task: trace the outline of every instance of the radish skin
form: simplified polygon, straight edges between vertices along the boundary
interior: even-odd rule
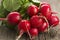
[[[18,23],[18,28],[19,32],[21,29],[22,33],[20,32],[20,33],[16,40],[20,40],[19,39],[22,35],[23,33],[27,32],[31,40],[32,40],[31,37],[30,32],[29,34],[30,26],[30,22],[27,20],[21,20],[19,24]],[[22,30],[23,30],[23,31],[22,32]]]

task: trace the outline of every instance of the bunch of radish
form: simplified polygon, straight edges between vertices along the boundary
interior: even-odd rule
[[[38,35],[40,32],[48,32],[48,29],[50,29],[51,26],[52,28],[59,24],[59,19],[55,14],[55,12],[52,12],[52,10],[50,4],[49,4],[45,2],[41,2],[43,3],[39,4],[39,6],[37,6],[34,4],[33,4],[29,6],[28,7],[26,11],[26,13],[29,17],[29,19],[25,19],[21,18],[24,16],[20,15],[22,14],[17,11],[13,11],[9,13],[6,17],[7,18],[0,18],[0,20],[6,20],[8,24],[12,25],[17,25],[17,29],[19,33],[19,35],[16,39],[16,40],[20,40],[18,39],[25,33],[27,33],[29,36],[31,40],[33,40],[33,37],[39,36]],[[14,27],[15,26],[13,26],[13,27]],[[47,30],[47,31],[46,31],[46,30]]]

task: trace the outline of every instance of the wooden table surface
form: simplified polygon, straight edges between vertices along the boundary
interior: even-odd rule
[[[17,36],[15,31],[13,31],[9,30],[5,27],[0,26],[0,40],[15,40]],[[56,27],[52,29],[58,30],[57,31],[57,32],[56,36],[52,35],[54,34],[56,33],[51,33],[53,34],[51,35],[47,33],[40,33],[38,36],[38,38],[37,36],[35,40],[60,40],[60,24]],[[54,11],[58,12],[57,16],[58,16],[60,20],[60,0],[41,0],[39,1],[48,2],[51,6],[53,11]],[[24,34],[21,38],[20,40],[29,40],[28,36]],[[1,1],[2,0],[0,0],[0,1]]]

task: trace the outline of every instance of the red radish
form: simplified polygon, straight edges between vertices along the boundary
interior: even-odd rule
[[[50,4],[46,3],[48,2],[43,2],[42,1],[41,6],[44,5],[48,5],[51,10]]]
[[[30,32],[31,36],[37,36],[38,34],[38,29],[37,28],[34,28],[30,29]]]
[[[30,30],[30,24],[28,20],[21,20],[21,21],[18,25],[18,30],[24,30],[24,32],[27,32],[27,29]],[[26,27],[27,27],[27,28],[26,29]]]
[[[38,29],[36,28],[31,28],[30,31],[31,37],[32,35],[32,40],[34,40],[37,35],[38,37]]]
[[[44,20],[40,17],[37,15],[33,15],[35,16],[32,16],[30,20],[31,26],[37,28],[41,26],[43,24]]]
[[[43,15],[49,20],[50,20],[51,14],[51,7],[50,9],[49,5],[42,5],[40,11],[42,14]]]
[[[18,36],[16,40],[17,40],[21,37],[24,32],[28,32],[29,36],[31,37],[29,33],[30,27],[30,22],[27,20],[21,20],[19,24],[18,25],[18,30],[20,31],[20,35]]]
[[[53,15],[52,15],[50,20],[49,21],[50,25],[51,25],[55,26],[59,24],[59,20],[57,16]]]
[[[28,7],[27,12],[30,16],[36,15],[38,12],[38,7],[36,5],[32,5]]]
[[[10,25],[14,25],[18,24],[21,19],[21,17],[20,13],[16,12],[12,12],[8,14],[6,18],[0,18],[0,20],[7,20],[7,21]]]
[[[21,17],[20,13],[16,12],[12,12],[8,14],[7,17],[7,22],[10,24],[14,25],[18,24],[21,19]]]
[[[48,28],[48,24],[45,22],[44,21],[43,25],[38,28],[39,32],[43,32]]]

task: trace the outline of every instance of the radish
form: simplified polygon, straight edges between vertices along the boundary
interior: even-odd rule
[[[29,31],[30,29],[30,22],[27,20],[21,20],[18,25],[18,29],[20,33],[19,34],[19,35],[16,40],[18,40],[23,34],[23,33],[27,32],[30,38],[31,38]]]
[[[0,18],[0,20],[6,20],[10,25],[14,25],[18,24],[21,19],[21,17],[20,13],[16,12],[12,12],[8,14],[6,18]]]
[[[51,10],[50,4],[46,3],[48,2],[43,2],[42,1],[41,6],[44,5],[48,5]]]
[[[59,24],[59,20],[57,16],[53,15],[52,15],[50,20],[49,21],[50,25],[54,25],[52,26],[54,27]]]
[[[18,24],[21,19],[21,17],[20,13],[16,12],[12,12],[8,14],[7,17],[7,22],[10,24],[14,25]]]
[[[37,15],[35,15],[30,18],[30,22],[32,27],[37,28],[41,26],[43,24],[44,20],[40,17]]]
[[[24,32],[27,32],[27,28],[28,28],[28,30],[30,30],[30,24],[28,20],[21,20],[21,22],[18,24],[18,29],[20,31],[20,30],[24,30]],[[27,27],[27,28],[26,27]]]
[[[43,25],[38,28],[39,32],[43,32],[48,28],[48,24],[45,22],[44,21]]]
[[[38,29],[36,28],[31,28],[30,31],[31,36],[37,36],[38,34]]]
[[[28,16],[32,16],[38,14],[38,7],[35,5],[30,5],[27,10],[27,13],[30,15]]]
[[[45,32],[49,31],[49,23],[45,16],[41,15],[38,17],[42,18],[44,22],[43,23],[39,28],[38,26],[38,31],[41,32]]]
[[[40,10],[41,14],[45,16],[48,20],[50,20],[51,14],[51,9],[49,5],[47,5],[43,4],[42,6],[41,4],[41,9]]]
[[[38,29],[36,28],[31,28],[30,31],[31,37],[32,35],[32,40],[34,40],[35,37],[38,36]]]

